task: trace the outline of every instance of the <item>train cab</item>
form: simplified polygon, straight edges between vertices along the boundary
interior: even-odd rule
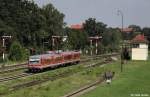
[[[59,51],[49,51],[45,54],[39,55],[30,56],[29,58],[28,65],[28,69],[32,71],[32,70],[35,71],[42,70],[46,68],[51,68],[55,67],[62,66],[70,64],[74,64],[75,62],[75,64],[79,62],[80,62],[80,52],[74,51],[63,52]]]
[[[34,69],[39,68],[39,67],[41,64],[41,55],[33,55],[35,56],[31,56],[29,57],[28,66],[29,69]]]

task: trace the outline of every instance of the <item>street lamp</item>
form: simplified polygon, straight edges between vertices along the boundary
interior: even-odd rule
[[[120,10],[118,10],[117,13],[117,15],[121,15],[121,25],[122,23],[121,27],[122,25],[121,32],[123,32],[123,21],[124,23],[123,18],[124,16],[122,11]],[[123,44],[121,47],[121,73],[123,70],[123,60],[122,56]]]

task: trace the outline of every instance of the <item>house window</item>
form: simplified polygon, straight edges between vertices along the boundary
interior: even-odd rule
[[[132,48],[139,48],[139,44],[134,44],[133,43]]]

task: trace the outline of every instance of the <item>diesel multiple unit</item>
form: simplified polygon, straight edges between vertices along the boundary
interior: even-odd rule
[[[60,52],[59,53],[54,51],[50,51],[45,54],[39,55],[30,56],[29,58],[28,67],[29,70],[42,70],[46,68],[51,68],[64,65],[68,64],[72,64],[80,62],[80,52],[76,51]]]

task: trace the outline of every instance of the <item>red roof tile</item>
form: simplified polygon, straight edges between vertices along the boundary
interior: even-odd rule
[[[123,32],[133,32],[133,29],[131,28],[123,28],[123,30],[121,29],[119,29]]]
[[[137,35],[136,37],[132,39],[132,42],[136,43],[134,42],[138,43],[137,42],[139,43],[142,42],[147,43],[148,41],[145,37],[144,35]]]
[[[81,24],[74,24],[76,25],[71,25],[70,28],[73,29],[78,29],[79,30],[83,28],[83,25]]]

